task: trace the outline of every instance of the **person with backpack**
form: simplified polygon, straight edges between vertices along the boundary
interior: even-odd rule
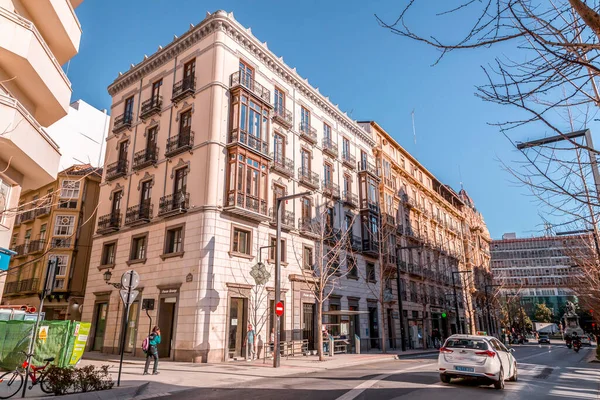
[[[146,354],[146,361],[143,375],[147,375],[150,363],[150,358],[154,359],[153,371],[153,375],[159,374],[158,369],[158,351],[157,347],[161,340],[160,330],[158,326],[154,326],[150,335],[145,339],[142,344],[142,348]]]

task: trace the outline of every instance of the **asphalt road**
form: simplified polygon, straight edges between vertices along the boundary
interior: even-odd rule
[[[452,384],[441,384],[437,370],[437,355],[408,358],[382,363],[377,363],[275,379],[262,379],[244,387],[191,389],[162,398],[188,399],[252,400],[257,399],[357,400],[376,399],[380,400],[395,399],[409,400],[418,399],[435,399],[447,397],[463,400],[478,399],[525,399],[529,400],[544,399],[600,399],[600,364],[586,362],[595,348],[585,347],[578,354],[562,345],[524,345],[515,347],[515,356],[519,364],[519,382],[507,382],[504,391],[495,390],[492,386],[482,386],[476,381],[453,380]]]

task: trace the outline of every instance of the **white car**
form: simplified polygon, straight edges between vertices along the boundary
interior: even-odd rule
[[[517,367],[517,362],[512,353],[514,349],[507,349],[497,338],[490,336],[460,335],[452,335],[446,341],[444,345],[440,350],[438,360],[438,366],[441,382],[450,383],[452,378],[462,378],[466,377],[481,378],[498,389],[503,389],[505,380],[517,381],[518,376]]]
[[[584,335],[580,337],[581,345],[591,346],[591,341],[589,336],[588,335]]]

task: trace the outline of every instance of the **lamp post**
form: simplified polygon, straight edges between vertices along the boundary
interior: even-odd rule
[[[461,327],[459,316],[458,299],[456,289],[455,280],[454,275],[457,274],[470,273],[473,271],[469,270],[466,270],[462,271],[452,271],[452,278],[453,288],[455,300],[455,308],[456,316],[457,330],[459,334],[463,333]]]
[[[114,283],[110,282],[110,281],[112,277],[112,273],[109,267],[103,274],[103,278],[106,284],[109,285],[110,285],[117,289],[122,289],[122,287],[121,283]]]
[[[406,352],[405,333],[404,326],[403,305],[401,291],[400,265],[397,261],[397,290],[399,310],[399,318],[401,334],[401,350]],[[397,247],[397,250],[409,250],[414,249],[423,248],[423,246],[406,246],[404,247]]]
[[[276,232],[275,255],[275,297],[274,304],[280,303],[281,289],[281,256],[280,258],[281,250],[281,213],[282,215],[281,204],[285,201],[300,197],[312,195],[313,191],[309,191],[300,193],[276,198]],[[274,341],[274,346],[273,367],[276,368],[280,367],[280,319],[274,311],[273,316],[273,327],[275,328]]]

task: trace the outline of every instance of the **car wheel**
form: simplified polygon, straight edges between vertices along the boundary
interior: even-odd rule
[[[502,367],[499,374],[499,380],[494,383],[494,388],[498,390],[500,390],[504,389],[505,382],[504,381],[504,375]]]
[[[513,382],[517,382],[518,380],[518,375],[517,364],[515,363],[513,367],[513,375],[509,380]]]
[[[444,383],[448,384],[451,383],[451,378],[449,376],[442,374],[440,374],[440,380]]]

